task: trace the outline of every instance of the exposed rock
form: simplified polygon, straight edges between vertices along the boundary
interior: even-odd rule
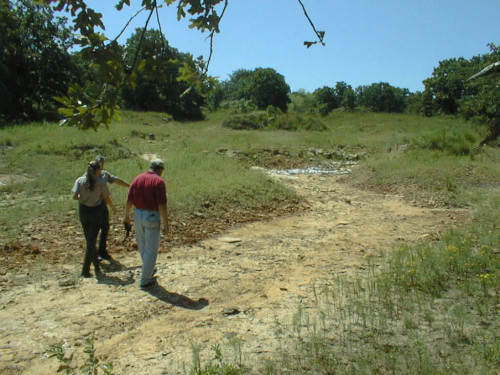
[[[240,311],[236,308],[232,307],[234,308],[228,308],[224,309],[221,313],[223,315],[228,316],[240,314]]]
[[[218,240],[222,242],[231,243],[237,243],[242,241],[242,239],[241,238],[229,237],[220,237]]]

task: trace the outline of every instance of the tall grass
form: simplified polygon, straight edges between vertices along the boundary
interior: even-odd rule
[[[500,237],[497,193],[491,208],[478,215],[477,221],[460,231],[450,231],[437,243],[408,244],[388,253],[381,264],[374,264],[371,258],[367,259],[369,272],[350,280],[340,277],[323,286],[315,286],[311,292],[317,295],[316,306],[296,314],[290,318],[290,332],[295,332],[297,339],[289,344],[295,348],[290,354],[278,359],[277,369],[274,374],[455,374],[496,374],[500,363],[500,354],[498,312],[500,278],[500,264],[498,256]]]

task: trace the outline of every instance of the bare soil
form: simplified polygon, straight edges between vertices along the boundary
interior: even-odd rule
[[[259,374],[259,365],[276,354],[293,334],[290,325],[299,305],[305,308],[314,304],[313,287],[338,276],[350,277],[366,269],[368,257],[379,260],[381,253],[404,243],[438,239],[447,228],[462,225],[470,216],[466,210],[420,207],[407,203],[400,196],[356,189],[339,181],[339,177],[323,175],[303,175],[295,177],[277,177],[297,190],[307,203],[299,210],[286,208],[277,215],[253,213],[248,222],[222,230],[232,224],[230,217],[214,224],[198,222],[195,231],[183,237],[174,232],[180,225],[189,227],[192,223],[176,223],[171,241],[163,240],[158,262],[158,286],[146,291],[139,290],[141,260],[132,241],[122,244],[123,232],[119,217],[113,217],[109,248],[114,260],[103,262],[104,275],[98,278],[83,279],[78,277],[84,252],[84,239],[74,213],[68,213],[68,222],[55,228],[52,223],[35,223],[24,229],[29,238],[16,244],[5,245],[1,252],[0,285],[0,374],[54,374],[59,366],[57,360],[44,355],[51,345],[63,341],[67,355],[74,353],[73,366],[81,366],[85,359],[85,337],[94,333],[96,354],[102,363],[113,363],[115,374],[181,374],[190,369],[193,345],[202,347],[202,359],[211,359],[214,353],[210,349],[215,343],[241,342],[242,361]]]

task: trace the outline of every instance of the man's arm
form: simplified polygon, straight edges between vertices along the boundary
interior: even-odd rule
[[[169,227],[168,216],[167,205],[165,204],[162,204],[158,205],[160,215],[162,219],[164,224],[163,233],[166,234],[169,232]]]
[[[130,224],[131,222],[130,217],[130,213],[133,205],[131,201],[129,200],[128,199],[126,204],[125,211],[125,217],[123,221],[126,222]]]

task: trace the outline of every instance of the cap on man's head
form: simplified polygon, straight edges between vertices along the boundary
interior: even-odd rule
[[[150,169],[154,170],[159,169],[163,169],[165,168],[165,164],[163,160],[159,159],[154,159],[150,164]]]

